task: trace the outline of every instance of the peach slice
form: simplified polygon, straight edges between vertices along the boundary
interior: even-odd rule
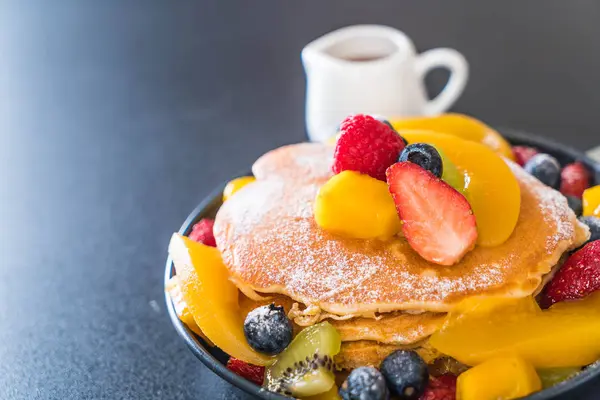
[[[439,351],[454,358],[467,365],[477,365],[493,358],[516,355],[538,368],[579,367],[595,362],[600,356],[600,292],[596,292],[583,299],[574,301],[557,303],[547,310],[541,310],[533,298],[527,297],[519,299],[487,298],[473,298],[460,303],[455,310],[450,312],[443,327],[431,337],[430,344]]]
[[[179,281],[179,276],[175,275],[169,279],[165,286],[165,290],[169,295],[173,303],[176,312],[180,320],[191,330],[213,347],[213,344],[204,334],[200,329],[196,323],[183,296]]]
[[[228,199],[245,186],[255,181],[257,179],[253,176],[243,176],[232,180],[232,181],[228,182],[223,191],[223,202],[227,201]]]
[[[245,338],[243,329],[244,317],[240,311],[238,301],[238,290],[229,279],[227,268],[223,263],[218,249],[195,242],[176,233],[172,236],[169,246],[169,253],[174,262],[183,296],[195,321],[204,334],[219,348],[233,357],[251,364],[264,366],[271,364],[274,358],[258,353],[249,346]]]
[[[458,377],[457,384],[457,398],[463,400],[489,400],[506,399],[506,400],[519,398],[540,390],[542,387],[540,379],[535,370],[529,363],[517,357],[503,357],[491,359],[463,373]]]
[[[461,139],[450,135],[427,131],[406,131],[403,137],[410,143],[428,143],[440,148],[455,165],[466,174],[464,191],[475,215],[479,234],[477,244],[488,247],[496,246],[506,241],[512,233],[516,225],[520,211],[521,194],[519,185],[517,180],[505,161],[489,148],[481,144]]]
[[[505,157],[514,161],[514,156],[510,144],[496,131],[479,120],[463,114],[449,113],[437,116],[402,119],[393,119],[391,122],[395,129],[404,137],[403,130],[426,130],[449,134],[463,139],[480,143],[485,145]]]

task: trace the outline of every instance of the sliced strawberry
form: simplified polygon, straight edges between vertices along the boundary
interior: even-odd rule
[[[233,372],[242,377],[260,386],[263,384],[265,371],[265,367],[253,365],[232,357],[228,361],[226,367]]]
[[[547,308],[555,303],[566,300],[573,300],[582,298],[595,291],[600,289],[600,239],[587,244],[582,248],[570,256],[560,269],[546,286],[540,298],[539,304],[543,308]]]
[[[403,223],[403,233],[411,247],[422,257],[431,262],[443,265],[451,265],[457,262],[469,251],[473,248],[477,239],[476,221],[470,205],[465,197],[449,185],[429,172],[415,164],[408,162],[400,162],[391,166],[386,173],[387,181],[399,215]]]

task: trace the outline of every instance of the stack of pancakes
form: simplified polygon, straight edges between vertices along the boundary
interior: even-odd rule
[[[305,143],[280,148],[265,154],[252,166],[256,181],[244,187],[223,205],[217,215],[214,229],[217,245],[230,272],[230,278],[241,291],[240,302],[243,312],[271,302],[283,305],[297,328],[329,320],[339,330],[342,340],[342,350],[335,360],[340,368],[349,369],[364,365],[377,365],[389,353],[400,348],[415,348],[428,363],[439,355],[428,346],[428,337],[441,327],[446,313],[464,298],[482,295],[512,297],[535,295],[552,272],[565,252],[582,244],[590,237],[587,227],[579,222],[560,193],[544,185],[507,160],[520,185],[522,199],[519,219],[511,238],[497,247],[477,247],[454,266],[441,266],[427,262],[412,249],[404,238],[399,236],[387,241],[343,238],[327,232],[316,225],[313,214],[313,203],[319,189],[331,176],[333,147],[325,144]]]

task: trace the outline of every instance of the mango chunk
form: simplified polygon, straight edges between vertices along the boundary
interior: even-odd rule
[[[231,180],[225,187],[223,193],[223,202],[227,201],[234,194],[249,183],[253,182],[257,179],[252,176],[244,176]]]
[[[457,400],[495,400],[499,399],[506,400],[519,398],[540,390],[542,387],[540,379],[532,365],[520,358],[516,357],[502,357],[491,359],[459,375],[457,382]]]
[[[314,208],[315,221],[320,227],[329,232],[350,238],[365,239],[387,239],[397,234],[401,229],[401,222],[398,216],[394,202],[386,183],[366,175],[353,171],[344,171],[329,179],[320,189],[315,201]]]
[[[583,216],[593,216],[600,217],[600,185],[595,186],[585,190],[582,197],[583,211]]]
[[[467,365],[477,365],[493,358],[511,355],[519,356],[537,368],[580,367],[591,363],[600,358],[600,292],[596,292],[583,299],[574,301],[557,303],[547,310],[541,310],[532,297],[517,299],[486,298],[470,299],[462,303],[448,315],[444,326],[430,338],[430,344],[440,352],[450,356]]]
[[[228,271],[222,260],[218,249],[193,241],[176,233],[172,237],[169,246],[169,253],[175,265],[183,297],[196,323],[202,332],[219,348],[233,357],[254,365],[267,365],[273,362],[273,358],[259,353],[252,349],[246,341],[243,330],[244,316],[240,311],[238,301],[238,290],[229,279]]]

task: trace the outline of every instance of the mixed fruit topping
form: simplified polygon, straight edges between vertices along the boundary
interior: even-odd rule
[[[370,116],[356,115],[347,118],[342,122],[336,144],[332,169],[335,174],[322,188],[315,201],[314,211],[316,223],[325,230],[351,238],[366,239],[388,239],[401,231],[412,248],[427,261],[443,265],[455,264],[476,245],[495,246],[507,240],[516,226],[520,208],[520,189],[517,181],[501,155],[508,152],[504,139],[487,127],[484,133],[475,135],[474,120],[453,115],[446,118],[455,130],[450,133],[439,132],[445,118],[437,117],[417,129],[422,119],[391,124],[405,129],[398,133],[387,123]],[[388,193],[378,180],[382,180],[381,171],[385,171]],[[460,124],[468,125],[468,134],[461,135]],[[395,206],[396,213],[392,212],[390,196]]]
[[[458,377],[456,390],[457,398],[463,400],[502,399],[514,399],[522,397],[539,390],[542,388],[540,379],[536,371],[532,365],[518,357],[512,356],[492,358],[470,369],[462,374]]]
[[[379,364],[354,369],[342,379],[335,359],[342,346],[340,333],[327,321],[301,329],[289,319],[283,306],[274,302],[243,313],[239,307],[239,289],[231,282],[213,234],[213,219],[202,219],[193,226],[188,238],[174,233],[168,249],[177,271],[165,286],[180,320],[210,345],[218,347],[230,356],[227,369],[273,392],[309,400],[385,400],[389,399],[426,400],[467,400],[516,399],[563,382],[600,358],[600,186],[591,187],[594,178],[583,163],[575,162],[562,167],[556,158],[528,146],[511,147],[495,130],[472,118],[454,113],[436,117],[387,121],[366,115],[351,116],[341,123],[335,147],[332,176],[320,189],[314,203],[314,222],[327,232],[347,238],[381,240],[403,236],[415,252],[431,263],[451,266],[476,246],[496,246],[509,239],[520,215],[520,187],[506,160],[514,161],[546,185],[561,191],[580,220],[590,228],[591,237],[585,245],[565,257],[565,261],[536,298],[470,297],[459,303],[446,317],[442,328],[428,339],[428,346],[439,355],[427,364],[415,350],[394,350]],[[227,201],[255,178],[248,176],[232,180],[224,190],[223,201]]]
[[[468,199],[476,219],[478,234],[477,244],[483,246],[496,246],[505,242],[512,233],[516,225],[520,211],[521,196],[518,182],[503,158],[483,144],[466,140],[447,134],[423,131],[401,132],[410,143],[424,142],[429,143],[442,150],[457,168],[464,173],[463,187],[456,188]]]

